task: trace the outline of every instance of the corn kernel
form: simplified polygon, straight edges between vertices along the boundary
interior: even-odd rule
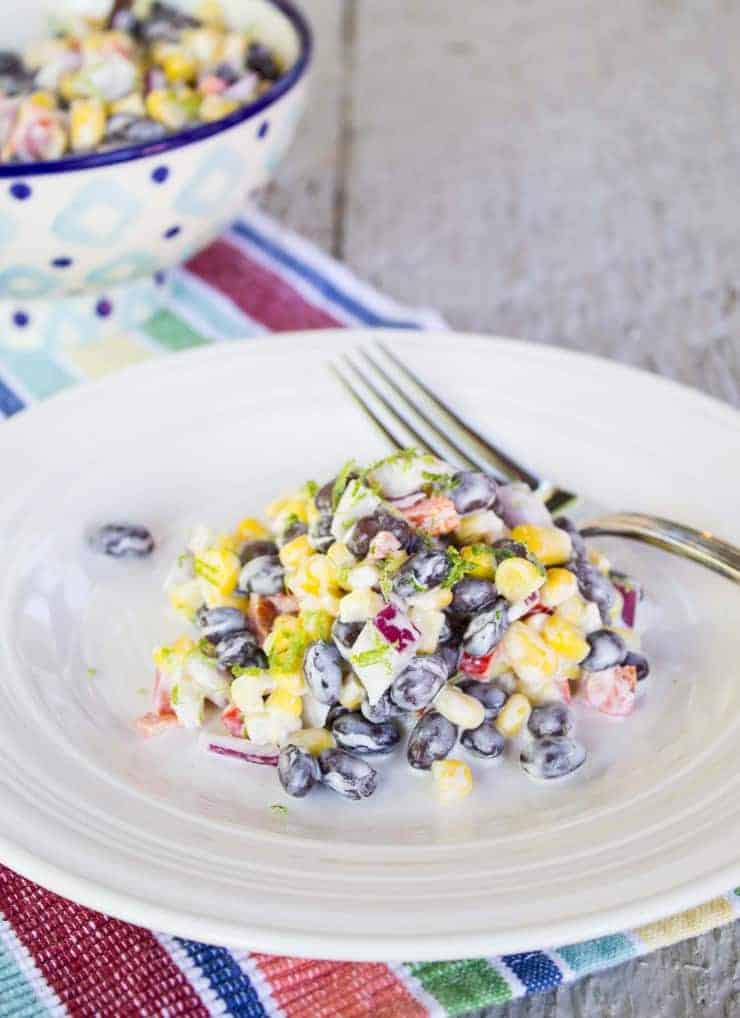
[[[496,566],[495,554],[491,548],[483,544],[474,544],[463,547],[460,553],[463,560],[467,565],[467,574],[472,577],[482,579],[493,580],[495,576]]]
[[[205,96],[200,105],[199,110],[199,117],[204,122],[213,122],[227,116],[240,107],[238,101],[216,94],[210,94]],[[313,513],[307,505],[306,510],[307,517],[306,522],[311,523],[311,515],[315,518],[318,514],[314,508]]]
[[[223,594],[230,594],[235,590],[241,569],[241,563],[237,555],[232,551],[213,547],[203,551],[194,558],[194,570],[197,576],[201,577]]]
[[[279,558],[282,565],[289,570],[295,570],[310,557],[314,555],[315,551],[311,544],[307,535],[303,534],[286,543],[279,551]]]
[[[514,622],[505,633],[502,641],[507,658],[518,677],[530,682],[543,681],[554,676],[557,670],[558,662],[557,655],[537,634],[521,622]]]
[[[194,60],[182,50],[174,48],[164,55],[161,64],[168,82],[174,84],[192,81],[197,73],[197,66]]]
[[[270,668],[273,673],[295,673],[301,669],[308,640],[299,620],[296,616],[284,614],[279,616],[274,620],[272,629],[266,639],[263,648],[268,657]]]
[[[521,693],[514,693],[506,702],[495,720],[495,726],[500,733],[506,737],[512,737],[518,734],[526,723],[531,713],[531,704],[528,698]]]
[[[380,573],[376,566],[371,563],[363,562],[349,570],[347,574],[347,584],[351,590],[370,589],[378,585],[380,578]]]
[[[110,102],[108,107],[110,114],[129,114],[142,117],[146,115],[146,109],[142,94],[138,92],[133,92],[123,97]]]
[[[537,567],[527,559],[518,556],[505,559],[496,569],[495,580],[497,591],[511,603],[522,601],[545,583],[545,577]]]
[[[504,535],[504,522],[491,510],[481,510],[465,515],[461,520],[455,531],[458,542],[463,545],[474,545],[478,543],[490,544]]]
[[[214,586],[201,579],[200,582],[203,599],[209,609],[220,607],[232,607],[246,613],[249,607],[249,600],[248,596],[240,595],[235,593],[227,594],[223,594]]]
[[[288,738],[287,743],[297,746],[314,756],[318,756],[323,751],[335,747],[335,740],[331,732],[324,728],[305,728],[292,733]]]
[[[168,594],[170,603],[174,610],[182,614],[191,621],[203,602],[202,590],[199,580],[189,580],[172,587]]]
[[[591,548],[587,551],[588,561],[597,568],[599,572],[606,576],[609,574],[611,567],[609,559],[602,553],[595,549]]]
[[[590,648],[579,629],[573,624],[564,619],[553,616],[546,621],[541,634],[546,643],[550,646],[560,655],[566,659],[577,663],[581,661],[588,655]]]
[[[545,583],[540,589],[539,599],[544,606],[550,608],[555,608],[574,595],[578,593],[577,577],[569,570],[564,568],[556,567],[547,570]]]
[[[427,591],[417,593],[407,599],[409,605],[422,610],[431,611],[439,611],[449,606],[452,601],[452,590],[440,587]]]
[[[266,670],[256,669],[250,669],[248,673],[242,674],[233,680],[230,687],[230,698],[232,703],[245,714],[264,710],[263,697],[274,690],[274,680]]]
[[[331,630],[333,622],[333,617],[329,612],[320,610],[301,610],[299,616],[299,620],[308,640],[312,642],[319,640],[329,640],[331,635]]]
[[[436,796],[443,805],[464,799],[471,794],[473,786],[472,774],[468,765],[462,761],[454,759],[436,760],[432,765],[431,770]]]
[[[57,109],[57,102],[54,94],[48,91],[36,91],[29,96],[27,101],[32,105],[51,111]]]
[[[160,89],[154,89],[146,95],[145,103],[147,112],[150,118],[173,130],[183,127],[189,118],[189,114],[186,108],[171,91]]]
[[[268,712],[276,712],[278,711],[290,714],[296,717],[300,717],[302,712],[302,698],[279,687],[273,690],[268,697],[265,703],[265,707]]]
[[[307,523],[307,499],[295,495],[281,498],[274,501],[267,506],[266,513],[269,519],[273,520],[290,516],[295,516],[299,522]]]
[[[485,720],[485,710],[481,702],[454,686],[448,684],[441,689],[434,701],[435,709],[452,723],[464,729],[475,729]]]
[[[558,605],[554,614],[576,625],[582,626],[585,619],[587,608],[587,603],[577,592]]]
[[[179,666],[187,655],[195,648],[195,643],[191,638],[185,637],[181,637],[168,646],[162,646],[155,649],[152,656],[157,667],[168,672],[174,666]]]
[[[363,701],[365,694],[365,689],[359,679],[354,673],[350,673],[343,681],[339,696],[339,701],[341,705],[349,710],[354,710],[358,708]]]
[[[511,535],[512,539],[522,543],[545,565],[558,565],[569,560],[572,552],[572,544],[570,536],[566,531],[554,526],[540,526],[529,524],[523,524],[513,528]]]
[[[274,676],[275,688],[283,690],[296,696],[301,696],[308,690],[301,670],[294,672],[277,672]]]
[[[382,610],[385,604],[380,594],[371,590],[356,590],[342,597],[339,606],[339,615],[340,621],[345,623],[354,622],[363,622],[370,618],[372,618]]]
[[[304,562],[304,567],[309,578],[319,586],[315,593],[335,587],[337,582],[337,572],[335,567],[331,561],[326,555],[320,554],[314,554]]]
[[[105,134],[106,118],[103,103],[97,99],[87,99],[73,101],[69,116],[69,128],[70,146],[73,151],[82,151],[93,148]]]
[[[252,517],[245,517],[239,523],[236,528],[234,535],[238,542],[243,542],[260,539],[264,539],[269,537],[269,533],[266,527],[258,520]]]

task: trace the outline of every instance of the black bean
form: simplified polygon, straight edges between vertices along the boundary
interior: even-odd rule
[[[349,713],[349,709],[338,703],[330,707],[324,722],[324,726],[331,731],[334,721],[343,714]]]
[[[278,774],[281,785],[288,794],[294,797],[304,797],[321,778],[321,771],[318,760],[302,749],[294,745],[287,745],[280,752],[278,762]]]
[[[251,70],[255,71],[267,80],[274,81],[278,79],[281,73],[280,68],[273,55],[267,47],[257,42],[252,42],[249,46],[246,59],[246,66]]]
[[[402,717],[405,711],[394,703],[390,696],[390,691],[386,690],[375,704],[370,704],[366,696],[360,706],[360,711],[367,720],[376,723],[388,721],[394,718]]]
[[[485,719],[478,728],[465,730],[461,737],[461,743],[465,748],[479,756],[490,759],[498,757],[503,753],[505,746],[505,738],[499,733],[492,719]]]
[[[249,560],[241,569],[237,590],[242,593],[254,593],[264,596],[282,593],[284,589],[284,575],[285,571],[277,556],[269,555],[260,555]]]
[[[582,559],[586,557],[587,553],[586,544],[578,529],[571,519],[564,516],[560,516],[554,520],[555,526],[567,532],[571,538],[571,543],[574,557]]]
[[[635,668],[636,672],[636,678],[638,682],[642,681],[647,678],[650,672],[649,664],[647,658],[643,655],[639,653],[630,651],[626,655],[621,663],[625,666],[631,666]]]
[[[224,638],[233,634],[246,632],[248,628],[246,617],[239,609],[231,607],[220,607],[209,609],[204,606],[198,612],[196,616],[196,622],[203,636],[211,642],[215,644]]]
[[[90,543],[94,550],[113,557],[131,557],[140,558],[148,556],[154,550],[154,541],[150,531],[141,525],[121,524],[110,524],[101,527],[91,536]]]
[[[553,703],[535,707],[532,711],[528,720],[528,730],[536,738],[568,736],[574,730],[574,723],[572,714],[564,704]]]
[[[601,671],[622,663],[627,653],[627,647],[621,636],[607,629],[600,629],[585,635],[591,649],[588,655],[581,663],[581,667],[590,671]]]
[[[457,727],[438,712],[431,711],[420,718],[410,735],[407,750],[407,758],[411,768],[429,770],[433,762],[443,759],[448,756],[455,744],[458,733]]]
[[[393,590],[399,597],[408,598],[417,593],[432,589],[440,585],[448,575],[451,567],[447,554],[442,550],[422,550],[415,554],[405,562],[394,576],[393,585]]]
[[[320,754],[319,761],[323,783],[339,794],[353,800],[369,797],[377,788],[377,772],[365,761],[341,749],[327,749]]]
[[[306,651],[303,663],[303,670],[305,678],[311,692],[320,703],[332,705],[337,702],[340,694],[343,671],[343,662],[340,652],[334,644],[327,641],[320,640],[311,644]]]
[[[253,559],[264,556],[276,556],[278,553],[278,547],[274,541],[266,539],[254,539],[246,542],[240,553],[240,560],[244,566]]]
[[[361,518],[354,527],[347,541],[347,548],[358,558],[364,558],[367,554],[373,538],[380,532],[389,532],[397,539],[401,548],[407,550],[415,535],[413,530],[403,518],[384,511],[380,511],[370,516]]]
[[[585,762],[586,752],[583,746],[575,740],[567,737],[548,737],[535,740],[521,751],[520,762],[523,769],[531,778],[550,780],[563,777],[575,771]]]
[[[266,654],[259,648],[252,633],[236,633],[226,637],[217,644],[218,663],[220,667],[228,669],[237,666],[241,668],[268,668],[268,662]]]
[[[496,601],[497,593],[495,585],[488,580],[471,577],[463,577],[452,589],[453,599],[450,605],[450,611],[459,615],[472,615],[491,608]]]
[[[308,526],[299,520],[293,519],[288,524],[278,539],[277,544],[281,547],[298,537],[308,533]]]
[[[488,717],[493,718],[497,717],[508,698],[508,694],[502,689],[489,681],[481,681],[474,679],[468,679],[458,683],[458,688],[462,691],[478,700],[483,706]]]
[[[308,532],[309,539],[313,547],[320,551],[324,551],[335,541],[331,531],[333,520],[332,514],[322,514],[315,522],[310,525]]]
[[[364,627],[364,623],[360,622],[354,623],[344,623],[337,618],[333,624],[331,633],[332,637],[336,643],[346,650],[350,650]]]
[[[507,538],[503,538],[495,541],[492,547],[496,559],[496,563],[499,564],[507,558],[516,557],[529,558],[528,550],[525,545],[520,542]]]
[[[159,140],[167,134],[167,130],[165,126],[149,118],[130,114],[115,114],[110,117],[106,126],[106,141],[118,143],[127,142],[133,144],[145,143]]]
[[[317,493],[314,499],[316,507],[321,513],[331,513],[333,506],[333,490],[336,479],[332,479],[322,486]]]
[[[495,503],[497,484],[492,478],[482,472],[466,471],[460,471],[453,476],[453,485],[449,493],[458,513],[462,515],[478,510],[487,509]]]
[[[331,730],[340,747],[362,755],[372,755],[386,753],[393,749],[400,740],[400,731],[392,721],[374,723],[368,720],[360,712],[350,712],[335,719]]]
[[[448,676],[448,664],[441,655],[436,653],[427,655],[416,655],[406,668],[395,678],[390,687],[390,698],[398,707],[406,711],[424,709],[430,704],[447,680]]]
[[[492,608],[475,615],[470,621],[464,635],[464,651],[474,657],[481,657],[489,653],[501,640],[509,624],[508,619],[508,604],[503,598],[499,598]]]
[[[460,662],[462,655],[462,647],[451,643],[445,643],[438,646],[436,653],[444,662],[446,666],[448,679],[456,674],[459,669]]]

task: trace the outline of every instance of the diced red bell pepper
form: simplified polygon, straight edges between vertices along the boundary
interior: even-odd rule
[[[244,718],[243,714],[239,708],[232,704],[223,711],[221,715],[221,719],[229,734],[235,737],[243,737],[244,733]]]

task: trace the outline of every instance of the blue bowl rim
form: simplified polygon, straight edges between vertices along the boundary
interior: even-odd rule
[[[0,178],[22,178],[30,176],[68,172],[111,165],[162,154],[215,135],[260,114],[293,87],[306,72],[312,59],[313,39],[310,25],[304,14],[289,0],[267,0],[282,11],[296,30],[300,44],[299,57],[289,71],[258,99],[219,120],[181,131],[152,143],[140,143],[97,153],[91,153],[54,160],[4,164],[0,166]]]

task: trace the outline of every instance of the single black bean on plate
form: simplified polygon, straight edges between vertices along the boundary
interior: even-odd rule
[[[565,737],[546,737],[533,741],[521,751],[520,762],[523,770],[532,778],[550,780],[564,777],[578,769],[586,760],[586,749],[574,739]]]
[[[216,647],[219,667],[229,669],[234,667],[247,668],[259,668],[264,669],[268,667],[268,661],[266,655],[257,644],[254,636],[250,633],[236,633],[226,637],[218,643]]]
[[[476,679],[468,679],[459,683],[457,688],[476,699],[483,705],[487,717],[492,718],[497,717],[508,698],[508,694],[503,689],[489,681],[480,681]]]
[[[363,755],[372,755],[390,752],[400,742],[400,731],[392,721],[374,723],[368,720],[360,712],[350,712],[336,718],[332,726],[332,732],[336,741],[341,748]]]
[[[242,593],[253,593],[266,596],[282,593],[284,589],[284,568],[276,555],[261,555],[250,559],[243,567],[240,573],[237,590]]]
[[[483,758],[492,759],[499,757],[503,753],[506,739],[498,732],[492,719],[485,719],[478,728],[465,730],[461,737],[461,743],[466,749]]]
[[[105,525],[101,527],[90,536],[90,544],[93,549],[104,554],[118,558],[124,557],[141,558],[148,556],[154,550],[154,540],[148,529],[140,525],[118,523]]]
[[[459,615],[472,615],[490,608],[494,605],[497,597],[497,591],[495,585],[488,580],[471,577],[463,577],[452,589],[452,601],[448,609],[453,613]]]
[[[649,664],[647,658],[643,655],[637,652],[629,651],[622,661],[622,666],[631,666],[635,668],[636,672],[636,680],[639,682],[647,678],[650,672]]]
[[[430,704],[448,679],[448,665],[444,657],[437,653],[432,654],[415,656],[408,665],[393,681],[389,690],[391,700],[400,708],[405,711],[424,709]]]
[[[586,640],[591,648],[589,653],[581,663],[581,667],[589,671],[601,671],[622,663],[627,653],[627,647],[624,640],[616,633],[607,629],[599,629],[586,635]]]
[[[554,703],[534,707],[528,720],[528,731],[536,738],[569,736],[574,728],[574,722],[572,714],[564,704]]]
[[[435,711],[431,711],[421,717],[410,735],[407,750],[407,758],[410,766],[416,769],[429,770],[435,761],[443,759],[449,755],[457,740],[458,728],[442,715]]]
[[[314,642],[308,647],[304,656],[303,666],[304,676],[311,692],[318,701],[323,704],[333,705],[338,701],[340,692],[343,672],[343,659],[335,644],[328,641],[320,640]]]
[[[463,647],[468,654],[474,657],[483,657],[496,647],[503,637],[509,624],[508,619],[508,602],[503,598],[499,598],[492,608],[473,616],[465,632]]]
[[[321,779],[321,770],[317,759],[302,749],[294,745],[288,745],[281,749],[278,760],[278,774],[281,785],[288,794],[294,797],[304,797]]]
[[[243,633],[248,630],[247,621],[243,612],[233,607],[218,607],[210,609],[204,606],[196,613],[196,623],[200,630],[203,637],[215,644],[228,636],[238,633]]]
[[[487,509],[493,505],[496,497],[497,485],[494,479],[481,472],[467,471],[462,471],[453,475],[449,496],[454,503],[456,511],[461,515],[475,511]]]
[[[319,765],[321,770],[323,783],[339,794],[353,800],[369,797],[377,788],[377,772],[365,761],[341,749],[328,749],[319,754]]]

